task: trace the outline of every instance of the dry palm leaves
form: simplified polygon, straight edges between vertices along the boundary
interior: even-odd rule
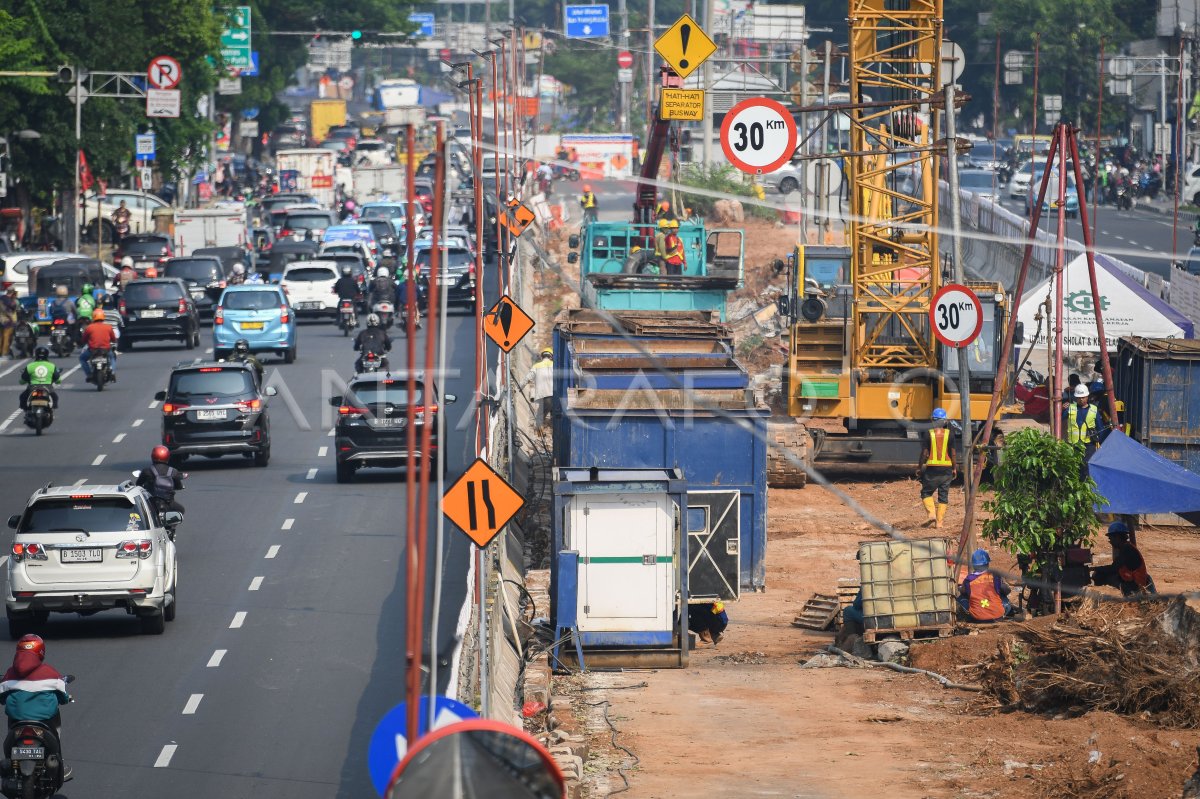
[[[1005,709],[1073,716],[1099,710],[1140,717],[1159,726],[1173,728],[1200,728],[1200,667],[1195,656],[1200,650],[1198,615],[1178,599],[1172,602],[1114,603],[1089,602],[1045,631],[1019,624],[1015,639],[1004,639],[996,655],[982,666],[977,679]]]

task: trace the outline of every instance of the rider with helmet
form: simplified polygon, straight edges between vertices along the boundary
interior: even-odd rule
[[[230,285],[239,285],[244,284],[246,279],[244,266],[240,263],[235,263],[232,267],[227,282]]]
[[[396,285],[386,267],[381,266],[376,270],[375,277],[371,284],[370,301],[371,307],[380,302],[396,302]]]
[[[340,269],[340,276],[334,286],[334,290],[340,300],[349,300],[356,301],[361,293],[361,288],[358,282],[353,276],[350,264],[343,264]]]
[[[25,371],[21,373],[20,382],[27,385],[20,397],[19,406],[22,410],[26,410],[29,397],[34,388],[45,387],[49,391],[53,408],[58,408],[58,396],[53,387],[61,382],[62,375],[57,366],[50,359],[49,349],[44,346],[38,346],[35,351],[34,359],[26,366]]]
[[[45,661],[45,642],[39,635],[27,634],[18,640],[12,666],[6,671],[0,684],[0,696],[3,700],[10,729],[18,722],[39,722],[52,728],[58,740],[61,777],[63,781],[70,777],[71,769],[61,762],[61,718],[59,707],[71,702],[66,687],[66,678]],[[6,741],[5,751],[6,755],[12,741]]]
[[[146,490],[155,501],[155,506],[160,513],[167,510],[173,510],[183,514],[185,509],[175,499],[175,492],[182,489],[184,475],[169,464],[170,453],[167,447],[160,445],[154,447],[151,454],[152,462],[150,467],[141,471],[137,477],[136,484]]]
[[[251,352],[249,343],[245,338],[241,338],[235,341],[230,361],[238,361],[246,364],[252,367],[256,375],[257,383],[261,386],[264,373],[264,368],[261,362]]]
[[[80,295],[75,303],[76,309],[76,315],[82,325],[92,320],[92,313],[97,304],[93,295],[94,287],[92,283],[84,283],[81,288]]]
[[[389,369],[388,360],[385,355],[391,348],[391,340],[386,331],[380,325],[380,321],[377,314],[372,313],[367,316],[366,328],[357,334],[354,344],[354,350],[362,353],[355,363],[355,372],[360,374],[363,370],[363,356],[369,353],[373,353],[381,357],[381,364],[385,371]]]
[[[128,283],[137,279],[138,276],[132,256],[125,255],[121,260],[120,265],[120,270],[113,280],[113,287],[122,292],[123,292]]]
[[[93,313],[91,322],[84,328],[81,334],[83,349],[79,358],[82,369],[87,379],[91,378],[90,355],[96,352],[104,352],[107,356],[112,383],[117,381],[115,352],[119,336],[117,330],[105,322],[106,315],[104,309],[96,308]]]

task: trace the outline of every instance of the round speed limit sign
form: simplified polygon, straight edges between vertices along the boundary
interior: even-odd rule
[[[741,171],[751,174],[761,174],[774,171],[790,160],[796,148],[797,130],[794,118],[781,103],[770,99],[759,97],[740,102],[725,115],[720,132],[721,146],[728,161]]]
[[[969,345],[979,334],[983,325],[983,309],[978,296],[969,288],[963,285],[951,284],[943,287],[934,295],[929,312],[932,329],[937,339],[947,346],[959,348]]]

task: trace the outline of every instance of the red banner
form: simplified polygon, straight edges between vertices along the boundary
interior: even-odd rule
[[[83,191],[90,191],[95,181],[83,151],[79,149],[78,154],[78,164],[80,184]]]

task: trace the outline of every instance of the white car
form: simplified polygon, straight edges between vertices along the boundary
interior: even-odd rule
[[[7,568],[6,611],[10,634],[15,640],[46,620],[51,612],[90,614],[109,609],[121,609],[139,618],[143,633],[161,634],[176,614],[177,556],[173,532],[183,515],[170,510],[159,515],[145,490],[128,482],[118,485],[90,485],[41,488],[31,496],[23,512],[10,517],[7,524],[15,530]]]
[[[356,143],[353,155],[354,165],[364,165],[381,166],[391,164],[394,160],[390,146],[383,139],[361,139]]]
[[[1001,192],[999,179],[996,173],[988,169],[967,168],[958,170],[959,185],[961,189],[985,199],[998,203],[1001,198]]]
[[[375,270],[379,264],[378,260],[372,252],[370,246],[364,241],[343,240],[322,244],[318,252],[318,258],[322,255],[328,253],[353,253],[361,257],[370,275],[374,275]]]
[[[22,251],[0,255],[0,260],[3,264],[3,276],[0,276],[0,286],[6,289],[10,286],[16,290],[18,298],[26,297],[30,291],[28,283],[30,270],[67,258],[86,258],[91,257],[82,253],[36,251],[32,252]],[[115,275],[117,270],[112,270],[112,275],[108,275],[108,265],[104,264],[107,278]]]
[[[1200,163],[1190,167],[1185,176],[1183,192],[1183,198],[1184,202],[1190,202],[1193,204],[1200,204]]]
[[[1010,198],[1019,198],[1024,199],[1028,193],[1035,171],[1039,176],[1044,168],[1045,161],[1030,160],[1021,165],[1013,174],[1008,185],[1008,193]]]
[[[298,316],[337,315],[338,300],[334,287],[340,275],[338,262],[333,261],[313,260],[294,262],[285,267],[280,284],[287,294],[289,303]]]
[[[104,241],[114,241],[115,227],[112,223],[112,213],[118,209],[121,201],[125,201],[130,214],[130,233],[156,233],[153,215],[153,211],[159,208],[170,208],[169,204],[156,195],[147,192],[119,189],[110,189],[102,196],[90,194],[82,199],[82,227],[90,237],[94,239],[96,222],[98,212],[104,226]]]

